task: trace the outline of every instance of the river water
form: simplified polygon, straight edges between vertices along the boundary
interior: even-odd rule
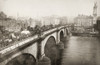
[[[64,65],[100,65],[100,39],[99,39],[96,37],[85,37],[77,36],[73,36],[69,38],[68,42],[66,42],[66,44],[63,54],[61,64]]]

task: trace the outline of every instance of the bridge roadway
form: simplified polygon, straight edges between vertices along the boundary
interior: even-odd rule
[[[41,35],[36,35],[32,37],[30,37],[21,41],[16,42],[12,45],[9,46],[5,48],[0,50],[0,65],[20,65],[20,64],[23,65],[29,65],[27,64],[30,63],[32,64],[29,64],[31,65],[35,64],[34,65],[38,62],[39,62],[38,60],[42,57],[46,56],[50,59],[52,65],[53,65],[52,63],[55,63],[54,60],[55,62],[54,58],[55,57],[55,59],[59,51],[58,50],[57,48],[58,48],[57,46],[62,39],[68,35],[68,30],[67,26],[61,26],[56,28],[43,32],[43,34]],[[31,60],[32,61],[32,57],[33,59],[33,63],[27,61]],[[51,53],[51,51],[56,51],[54,50],[58,51],[58,52],[55,52]],[[15,64],[18,62],[22,62],[19,64]],[[28,56],[29,60],[27,59],[26,59]],[[21,58],[19,61],[18,58]],[[54,56],[51,55],[56,55],[53,57]],[[23,60],[23,61],[21,60],[22,58]],[[26,61],[27,63],[25,64]]]

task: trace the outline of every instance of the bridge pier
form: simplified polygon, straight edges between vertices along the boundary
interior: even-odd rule
[[[41,54],[41,45],[42,47],[41,43],[42,39],[41,38],[36,42],[38,43],[37,46],[37,59],[39,60],[40,59],[42,55]]]
[[[48,56],[43,56],[37,63],[37,65],[51,65],[51,61],[50,58],[46,57]]]

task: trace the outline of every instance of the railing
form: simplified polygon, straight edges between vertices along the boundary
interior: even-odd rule
[[[49,26],[44,26],[39,28],[39,27],[36,29],[32,31],[30,31],[31,33],[30,35],[18,35],[18,36],[16,36],[16,38],[9,38],[9,37],[7,39],[2,39],[0,40],[0,50],[6,49],[4,49],[14,45],[18,46],[18,45],[21,45],[21,43],[18,42],[22,41],[28,38],[33,40],[34,38],[37,38],[39,35],[42,35],[42,36],[48,33],[50,33],[50,31],[52,31],[55,30],[56,28],[61,28],[61,26],[57,25],[57,26],[51,26],[50,24]],[[23,45],[25,42],[22,43]],[[51,29],[51,30],[50,29]],[[50,30],[50,31],[49,30]]]

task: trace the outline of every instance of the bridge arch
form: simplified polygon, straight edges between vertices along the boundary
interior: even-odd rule
[[[63,41],[64,37],[64,32],[62,31],[60,31],[60,41]]]
[[[10,60],[6,65],[36,65],[36,60],[34,56],[28,53],[24,53],[20,55],[19,55],[16,57]]]
[[[52,36],[51,35],[48,39],[44,48],[44,51],[45,55],[51,59],[51,65],[55,65],[57,60],[59,57],[58,53],[59,55],[59,51],[56,44],[56,39]]]

